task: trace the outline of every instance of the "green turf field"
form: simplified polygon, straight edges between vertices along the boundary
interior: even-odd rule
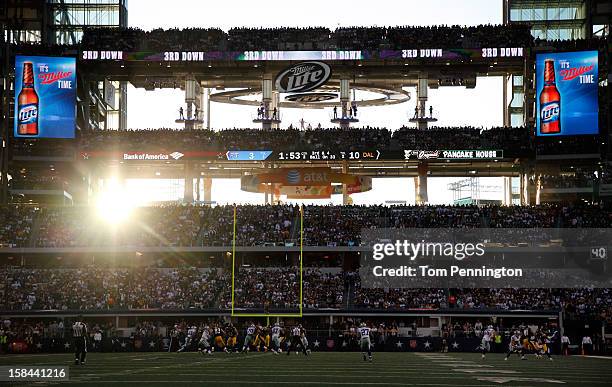
[[[363,362],[359,353],[339,353],[314,353],[309,357],[282,354],[278,356],[268,353],[228,354],[218,353],[213,356],[205,356],[195,353],[89,353],[86,366],[70,366],[70,384],[89,386],[156,385],[167,384],[173,386],[194,385],[250,385],[293,386],[317,385],[330,386],[481,386],[485,385],[532,386],[560,385],[573,386],[612,386],[612,359],[576,357],[556,357],[553,362],[528,356],[528,360],[522,361],[516,356],[505,362],[502,354],[490,354],[484,362],[478,354],[454,353],[376,353],[372,363]],[[70,365],[72,358],[71,354],[52,354],[48,355],[13,355],[0,357],[0,365]],[[28,385],[46,385],[39,382]]]

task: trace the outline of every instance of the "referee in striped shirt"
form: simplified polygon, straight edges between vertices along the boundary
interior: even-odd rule
[[[75,365],[85,364],[85,362],[87,351],[86,339],[87,333],[87,328],[86,324],[82,320],[82,316],[78,316],[76,322],[72,325],[74,343],[75,351]]]

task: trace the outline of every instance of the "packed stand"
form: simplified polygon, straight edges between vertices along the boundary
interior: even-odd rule
[[[33,246],[46,247],[128,246],[137,247],[173,247],[228,246],[233,244],[234,206],[210,206],[175,204],[135,208],[124,223],[109,227],[93,207],[52,207],[12,206],[0,208],[0,215],[4,221],[0,227],[0,241],[7,246],[18,247],[28,243],[31,235],[36,235]],[[608,227],[612,222],[612,212],[604,206],[571,204],[545,204],[536,206],[456,206],[444,205],[414,206],[350,205],[304,206],[303,238],[305,246],[360,246],[362,230],[386,228],[545,228],[568,227]],[[300,215],[298,205],[241,205],[236,207],[236,246],[296,246],[300,236]],[[32,230],[33,221],[37,217],[37,230]]]
[[[0,286],[0,311],[22,311],[51,310],[70,311],[173,310],[181,311],[231,309],[232,278],[228,270],[188,268],[108,268],[92,266],[76,268],[39,268],[3,267],[0,272],[5,280]],[[360,277],[338,269],[326,271],[305,267],[303,275],[303,308],[308,309],[335,309],[392,311],[413,310],[520,310],[563,311],[573,319],[599,319],[612,321],[612,290],[608,288],[553,289],[493,288],[460,289],[432,288],[421,289],[373,288],[362,287]],[[285,268],[265,268],[237,267],[234,280],[234,302],[237,309],[269,312],[298,309],[300,289],[299,269],[294,266]]]
[[[340,271],[332,272],[325,272],[318,269],[310,268],[304,270],[303,277],[304,288],[303,289],[303,306],[307,309],[320,309],[331,308],[338,309],[346,307],[344,296],[347,283],[347,276]]]
[[[328,49],[330,41],[331,32],[328,28],[320,27],[310,27],[300,28],[281,27],[277,28],[233,28],[228,31],[227,37],[228,51],[258,50],[281,50],[285,51],[298,50],[323,50]]]
[[[69,190],[69,184],[67,180],[58,173],[51,172],[47,169],[42,171],[31,171],[27,174],[23,174],[18,171],[15,173],[9,173],[12,178],[9,183],[9,188],[19,190]]]
[[[426,131],[414,128],[403,127],[393,133],[392,138],[392,143],[407,149],[429,150],[444,149],[493,149],[504,150],[510,153],[519,155],[524,153],[530,149],[530,144],[529,129],[518,127],[503,127],[486,129],[471,127],[430,127]]]
[[[149,31],[144,31],[138,28],[93,28],[84,29],[81,45],[84,49],[131,51],[149,51],[153,52],[185,50],[221,51],[225,49],[227,39],[226,35],[222,30],[215,28],[206,29],[202,28],[168,29],[156,29]]]
[[[298,267],[268,269],[264,268],[251,268],[241,267],[236,270],[234,282],[234,307],[241,309],[254,309],[262,311],[295,309],[299,308],[299,296],[300,292],[299,288],[300,284],[299,271]]]
[[[217,308],[218,293],[229,285],[230,277],[226,274],[213,270],[204,271],[193,268],[164,269],[146,268],[131,269],[125,268],[102,268],[91,266],[75,269],[46,269],[6,268],[0,269],[0,273],[5,280],[2,284],[0,304],[0,310],[87,310],[162,309],[177,310]]]
[[[0,247],[23,247],[27,246],[30,238],[36,210],[36,208],[32,206],[14,206],[0,206]]]
[[[177,50],[226,51],[263,50],[367,50],[421,48],[425,47],[448,48],[513,47],[529,47],[534,45],[529,26],[520,24],[507,25],[445,26],[350,27],[340,27],[333,31],[323,27],[232,28],[227,33],[217,28],[158,29],[146,31],[136,28],[85,28],[81,44],[83,48],[130,51],[150,51],[155,52]]]
[[[570,174],[558,175],[541,175],[540,180],[543,189],[552,188],[556,188],[560,189],[567,188],[577,188],[592,187],[593,184],[596,178],[592,172],[582,171],[576,171],[576,173],[569,175]]]
[[[295,129],[291,127],[282,130],[237,128],[218,130],[186,130],[166,128],[94,131],[84,131],[79,134],[78,147],[60,142],[52,143],[42,140],[30,140],[14,143],[12,151],[15,156],[37,156],[74,157],[75,151],[94,157],[103,157],[126,151],[145,151],[172,152],[177,150],[186,151],[217,151],[222,155],[229,150],[248,149],[252,150],[299,151],[340,149],[344,151],[370,150],[375,149],[383,151],[408,149],[415,150],[503,150],[505,158],[526,156],[535,150],[537,155],[582,154],[601,154],[605,144],[600,136],[581,136],[574,138],[531,138],[532,128],[516,127],[503,127],[486,129],[471,127],[431,127],[425,130],[403,127],[394,131],[384,128],[369,127],[344,129],[326,128]]]
[[[348,150],[371,149],[386,149],[390,146],[391,134],[387,129],[367,127],[361,128],[340,129],[336,128],[324,129],[320,128],[307,130],[288,129],[284,130],[242,129],[235,128],[216,131],[206,130],[179,130],[166,128],[158,129],[140,129],[121,131],[102,131],[82,132],[79,150],[83,152],[110,151],[130,151],[155,150],[159,151],[192,150],[207,150],[224,152],[239,149],[310,150],[333,149],[339,147]]]
[[[209,211],[208,207],[167,204],[163,206],[151,207],[141,207],[134,210],[129,220],[113,229],[104,226],[103,221],[96,213],[96,209],[92,207],[68,207],[48,208],[42,209],[40,227],[36,243],[36,247],[76,247],[117,245],[128,246],[194,246],[198,241],[202,225],[207,224],[204,219]]]

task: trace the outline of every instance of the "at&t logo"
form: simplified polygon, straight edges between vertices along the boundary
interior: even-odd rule
[[[300,172],[297,170],[291,170],[287,172],[287,176],[286,176],[288,184],[296,184],[300,182],[301,178]]]

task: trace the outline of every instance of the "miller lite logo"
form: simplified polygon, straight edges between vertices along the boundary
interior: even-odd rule
[[[299,63],[286,69],[277,75],[276,80],[276,89],[281,92],[286,92],[297,93],[311,91],[321,86],[327,82],[331,76],[331,67],[325,63],[313,61]]]
[[[542,106],[541,111],[541,117],[542,123],[553,122],[559,119],[560,113],[559,102],[552,102]]]
[[[73,73],[69,71],[56,71],[58,72],[40,73],[39,75],[40,83],[43,84],[51,84],[60,80],[66,78],[70,77]]]
[[[36,122],[38,115],[38,108],[36,104],[31,104],[27,105],[24,105],[20,107],[18,114],[18,120],[19,124],[27,124],[31,123]]]

